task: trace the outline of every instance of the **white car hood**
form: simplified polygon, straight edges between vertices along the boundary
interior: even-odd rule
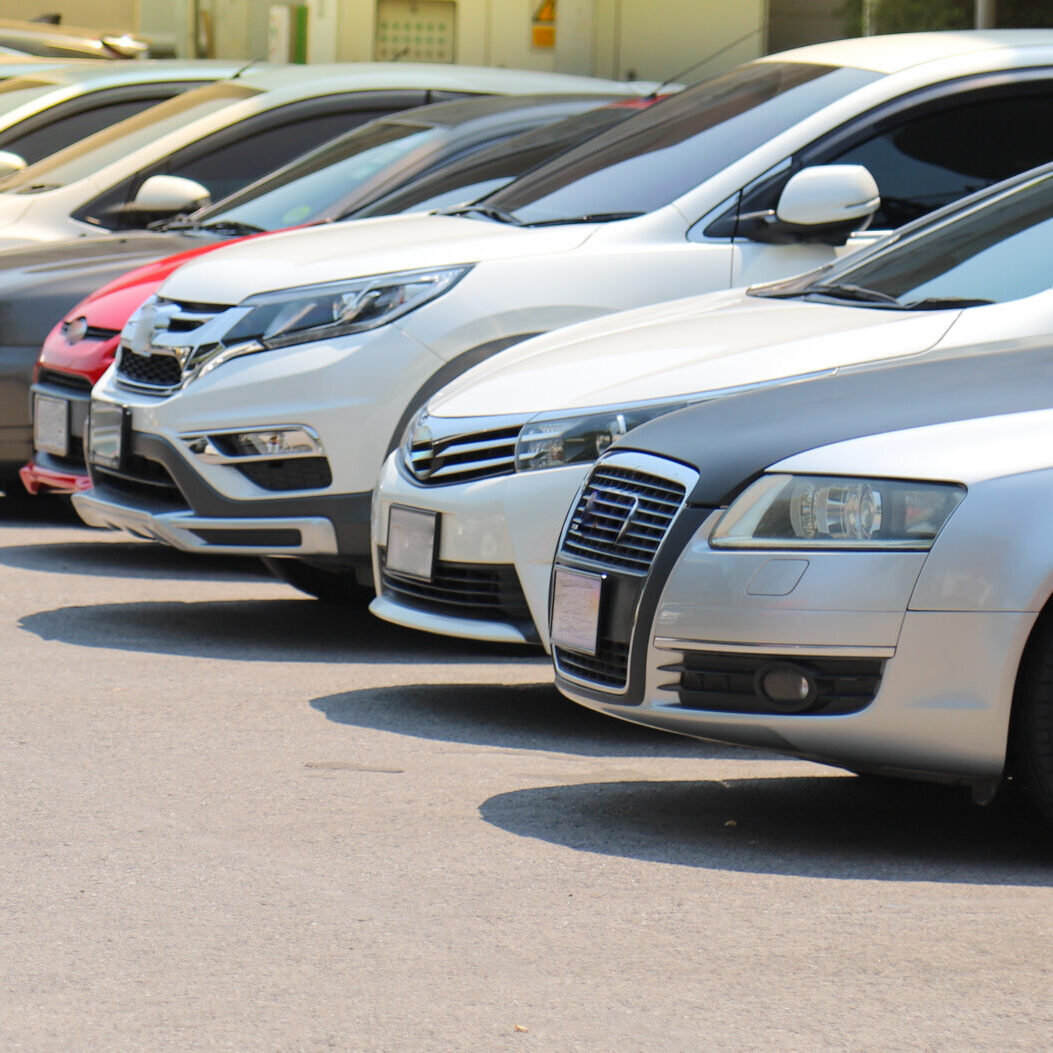
[[[255,293],[371,275],[568,251],[581,244],[596,226],[577,224],[537,228],[521,228],[474,217],[413,214],[346,222],[278,233],[226,246],[178,269],[160,288],[160,295],[179,300],[234,304]]]
[[[429,412],[440,417],[471,417],[567,410],[656,399],[817,373],[855,364],[924,352],[941,339],[961,312],[955,310],[912,313],[891,310],[749,296],[739,289],[626,311],[559,330],[517,345],[472,369],[438,393],[428,405]]]

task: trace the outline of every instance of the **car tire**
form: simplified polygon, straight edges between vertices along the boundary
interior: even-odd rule
[[[373,591],[363,586],[352,569],[327,569],[296,558],[281,558],[263,557],[262,562],[272,574],[293,587],[323,602],[347,604],[353,603],[362,604],[372,598]]]
[[[1053,823],[1053,616],[1043,615],[1033,632],[1022,660],[1015,687],[1010,728],[1009,765],[1012,776],[1047,822]]]

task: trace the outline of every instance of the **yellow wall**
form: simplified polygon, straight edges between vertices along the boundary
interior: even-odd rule
[[[114,29],[128,29],[136,27],[138,0],[73,0],[53,2],[49,0],[0,0],[0,17],[8,19],[31,19],[43,13],[61,13],[65,24]]]

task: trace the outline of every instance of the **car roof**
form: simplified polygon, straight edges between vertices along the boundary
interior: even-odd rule
[[[768,56],[757,61],[791,61],[855,67],[887,74],[899,72],[921,64],[996,49],[1016,49],[1053,44],[1053,29],[1032,30],[972,30],[893,34],[851,38],[814,44]]]
[[[361,88],[375,90],[407,88],[477,92],[490,92],[522,94],[531,92],[600,93],[610,92],[645,95],[653,85],[539,71],[425,63],[385,62],[360,62],[301,65],[250,65],[237,79],[258,90],[269,91],[300,86],[309,81],[323,86],[330,82],[343,90]]]
[[[503,115],[554,114],[557,120],[560,114],[573,115],[590,105],[599,106],[625,97],[624,93],[607,96],[589,93],[560,94],[547,94],[483,96],[432,104],[396,112],[379,120],[394,123],[418,123],[454,129],[477,122],[486,125],[498,122]]]
[[[23,79],[34,84],[51,83],[58,87],[88,86],[96,88],[129,84],[201,79],[214,80],[233,76],[247,64],[243,60],[138,60],[126,62],[73,61],[56,66],[43,61],[41,68],[21,70],[4,85],[6,89],[16,88],[15,79]],[[0,57],[0,66],[7,59]]]

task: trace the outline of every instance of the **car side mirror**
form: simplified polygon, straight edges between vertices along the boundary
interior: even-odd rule
[[[0,150],[0,179],[27,168],[27,164],[26,160],[16,153],[10,151]]]
[[[837,245],[844,244],[852,233],[865,229],[880,205],[880,194],[874,178],[864,165],[847,164],[815,166],[802,169],[791,176],[784,187],[774,210],[740,217],[740,233],[754,240],[778,243],[799,242],[815,242]]]
[[[210,197],[208,189],[196,181],[182,177],[167,175],[154,175],[144,180],[130,206],[132,211],[166,214],[178,213],[207,203]]]

